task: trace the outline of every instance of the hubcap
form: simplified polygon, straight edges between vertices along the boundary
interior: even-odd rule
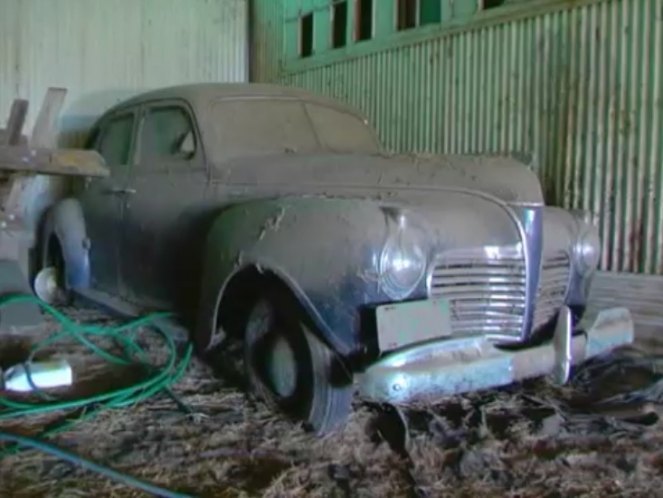
[[[270,378],[272,386],[277,395],[285,398],[293,395],[296,388],[296,378],[297,372],[294,352],[286,339],[279,335],[275,339],[267,357],[267,373]]]
[[[60,290],[58,272],[56,268],[51,266],[43,269],[39,272],[35,280],[34,289],[37,296],[43,301],[49,304],[54,304],[57,300],[60,294]]]

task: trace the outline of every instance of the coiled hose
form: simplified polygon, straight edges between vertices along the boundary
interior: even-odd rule
[[[86,418],[105,409],[122,408],[136,404],[162,392],[174,397],[171,388],[184,374],[192,356],[193,347],[189,343],[180,359],[173,338],[159,327],[159,322],[173,316],[168,313],[154,313],[122,325],[111,327],[77,323],[46,303],[30,295],[13,295],[0,298],[0,309],[14,304],[25,303],[35,303],[59,324],[59,329],[48,337],[34,345],[26,362],[28,366],[38,352],[63,340],[72,339],[83,345],[99,357],[112,364],[125,366],[138,364],[146,370],[146,377],[133,385],[111,391],[73,400],[57,400],[38,389],[34,391],[42,398],[38,401],[19,401],[0,394],[0,421],[4,421],[65,410],[86,409]],[[188,495],[173,492],[95,463],[37,438],[22,436],[11,433],[0,431],[0,441],[15,443],[14,451],[19,447],[27,447],[42,451],[127,485],[158,496],[182,498]],[[161,366],[150,363],[147,352],[137,341],[137,334],[148,331],[158,335],[164,343],[168,352],[167,360]],[[100,347],[94,340],[111,339],[121,347],[122,354],[118,355]],[[53,430],[42,432],[41,438],[68,427],[63,425]],[[0,459],[9,452],[0,452]]]

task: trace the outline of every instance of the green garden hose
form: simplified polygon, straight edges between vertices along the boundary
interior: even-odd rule
[[[120,408],[132,405],[144,400],[160,392],[167,392],[184,374],[192,354],[192,346],[188,344],[182,358],[178,360],[178,352],[172,337],[158,327],[158,321],[171,317],[170,313],[154,313],[120,326],[108,327],[78,323],[70,319],[57,310],[33,296],[9,296],[0,300],[0,308],[17,303],[31,302],[36,303],[59,323],[60,329],[33,347],[27,362],[31,362],[36,354],[43,349],[67,338],[76,340],[101,358],[113,364],[126,366],[137,364],[147,368],[148,374],[146,378],[131,386],[81,399],[62,401],[42,401],[34,402],[16,401],[0,395],[0,421],[31,415],[41,415],[51,412],[81,408],[95,405],[107,408]],[[147,352],[135,341],[139,327],[157,333],[167,346],[168,357],[164,365],[157,366],[150,364],[147,359]],[[110,338],[122,346],[123,355],[119,356],[103,349],[94,343],[95,338]]]
[[[94,462],[62,449],[56,446],[38,439],[7,433],[0,431],[0,441],[7,441],[21,446],[33,448],[52,455],[86,469],[103,475],[113,480],[154,495],[166,498],[190,498],[190,495],[174,492],[112,469]]]
[[[39,351],[60,341],[73,339],[83,345],[100,358],[110,363],[121,366],[140,365],[146,369],[146,377],[133,385],[108,392],[72,400],[58,400],[37,389],[36,393],[41,399],[37,401],[21,401],[0,395],[0,422],[25,417],[67,410],[84,409],[87,417],[104,409],[122,408],[136,404],[159,393],[164,393],[174,397],[171,388],[183,375],[191,359],[193,348],[189,343],[180,359],[173,338],[159,327],[159,321],[172,317],[170,313],[153,313],[120,326],[110,327],[77,323],[46,303],[30,295],[14,295],[0,298],[0,309],[14,304],[25,303],[35,303],[59,324],[59,330],[34,345],[26,362],[28,366]],[[6,441],[44,451],[132,486],[160,496],[186,496],[162,489],[77,456],[35,438],[28,438],[5,432],[0,432],[0,440]],[[158,366],[150,362],[146,350],[136,341],[138,333],[149,331],[158,335],[166,346],[168,353],[167,360]],[[118,355],[95,344],[95,339],[111,339],[121,347],[122,353]],[[52,434],[54,429],[41,433],[42,437]],[[8,452],[0,452],[0,459]]]

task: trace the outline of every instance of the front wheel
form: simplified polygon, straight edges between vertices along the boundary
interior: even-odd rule
[[[350,412],[353,389],[351,376],[334,352],[310,330],[300,308],[290,296],[275,292],[267,293],[257,300],[249,315],[245,331],[244,352],[246,373],[251,388],[270,405],[297,419],[302,420],[316,433],[323,434],[333,431],[344,424]]]

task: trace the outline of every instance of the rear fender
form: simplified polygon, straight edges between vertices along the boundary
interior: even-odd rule
[[[62,251],[65,265],[65,284],[68,289],[85,289],[90,287],[90,267],[89,256],[90,242],[87,235],[83,213],[80,203],[76,199],[68,198],[59,202],[47,212],[45,222],[42,229],[41,242],[42,265],[47,261],[49,242],[52,237],[56,237]]]

